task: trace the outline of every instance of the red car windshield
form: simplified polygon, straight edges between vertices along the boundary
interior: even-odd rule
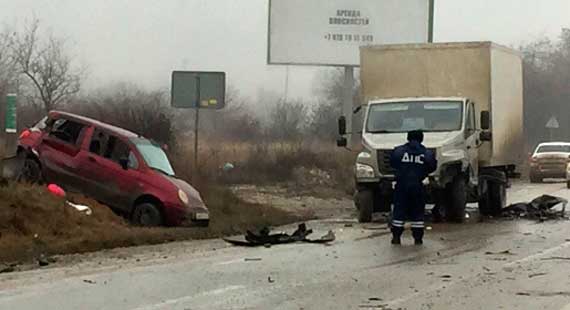
[[[142,138],[132,138],[131,140],[141,154],[145,161],[147,165],[151,168],[159,171],[170,176],[174,176],[175,174],[166,154],[159,146],[146,139]]]

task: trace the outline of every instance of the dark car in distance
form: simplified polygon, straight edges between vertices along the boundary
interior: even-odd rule
[[[23,181],[54,183],[68,190],[82,193],[128,216],[134,223],[145,226],[167,225],[172,226],[207,226],[209,222],[209,212],[200,195],[190,184],[176,177],[167,156],[161,147],[152,141],[126,130],[89,118],[65,112],[52,111],[37,124],[21,133],[19,141],[18,152],[24,159],[20,176]]]

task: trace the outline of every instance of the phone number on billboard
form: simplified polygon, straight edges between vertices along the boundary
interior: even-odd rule
[[[370,43],[374,42],[374,35],[349,34],[337,34],[329,33],[324,36],[326,40],[332,41],[343,42],[357,42]]]

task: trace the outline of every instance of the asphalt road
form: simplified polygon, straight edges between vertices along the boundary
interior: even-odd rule
[[[125,310],[182,309],[465,309],[570,309],[570,236],[570,222],[561,220],[541,223],[525,220],[498,220],[479,223],[474,211],[468,223],[460,225],[436,224],[428,231],[424,247],[414,246],[409,232],[402,247],[391,246],[389,233],[382,222],[363,226],[347,219],[312,222],[308,225],[321,235],[332,229],[338,238],[332,245],[293,244],[263,248],[240,248],[227,246],[218,240],[173,244],[178,254],[161,259],[161,248],[147,249],[155,252],[100,264],[89,259],[79,265],[0,275],[0,309],[118,309]],[[562,182],[538,185],[516,184],[509,192],[511,202],[528,200],[544,193],[570,198],[570,192]]]

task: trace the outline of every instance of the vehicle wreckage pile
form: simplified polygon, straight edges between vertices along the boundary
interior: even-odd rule
[[[536,198],[528,203],[519,203],[513,204],[503,209],[502,213],[503,217],[512,218],[527,218],[540,221],[555,219],[566,218],[565,210],[568,203],[566,199],[559,197],[547,195],[543,195]],[[562,208],[554,208],[558,206]]]
[[[224,238],[225,241],[231,244],[239,246],[269,246],[279,244],[284,244],[297,242],[318,243],[329,243],[334,241],[336,237],[332,231],[330,231],[319,239],[309,239],[308,236],[313,233],[312,229],[307,229],[306,224],[302,222],[298,227],[291,235],[284,233],[279,233],[271,234],[268,226],[256,233],[248,230],[244,237],[245,240],[233,238]]]

